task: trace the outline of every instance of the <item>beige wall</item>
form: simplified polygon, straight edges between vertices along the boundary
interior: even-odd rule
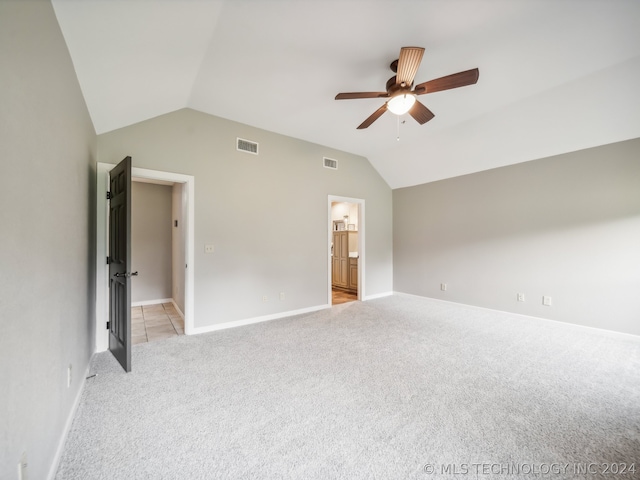
[[[136,167],[187,174],[195,176],[195,328],[318,306],[327,304],[328,277],[328,195],[365,199],[366,206],[366,295],[383,294],[392,290],[392,191],[365,158],[244,125],[188,109],[184,109],[98,136],[99,161],[111,164],[130,154]],[[236,137],[259,142],[259,156],[236,151]],[[323,167],[323,156],[339,159],[339,170],[331,170]],[[214,254],[204,254],[204,244],[214,244]],[[279,292],[285,293],[285,300],[279,300]],[[268,302],[262,302],[262,295],[268,296]]]
[[[26,451],[29,479],[48,479],[69,417],[85,377],[95,338],[94,282],[95,276],[94,236],[96,138],[68,51],[49,1],[1,1],[0,5],[0,321],[2,332],[0,339],[0,479],[16,479],[21,456]],[[71,386],[67,389],[67,369],[70,364],[72,368]]]
[[[394,190],[394,290],[402,292],[640,335],[640,183],[640,139],[614,144],[403,189]],[[542,296],[552,296],[553,306],[542,306]],[[517,293],[525,293],[525,302],[516,302]],[[447,292],[440,291],[440,283],[448,283]]]
[[[132,303],[166,299],[172,298],[172,186],[138,182],[132,182],[131,258],[131,271],[139,271],[138,276],[132,277],[131,288]]]

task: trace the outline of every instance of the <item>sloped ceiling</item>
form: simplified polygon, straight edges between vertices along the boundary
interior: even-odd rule
[[[176,0],[53,0],[53,5],[68,46],[97,133],[102,133],[186,107],[367,157],[393,189],[633,138],[640,136],[640,1],[634,0]],[[393,74],[388,67],[403,46],[420,46],[426,49],[415,83],[476,67],[481,71],[478,84],[419,97],[437,116],[422,127],[407,115],[399,118],[388,112],[365,131],[355,128],[384,102],[379,99],[334,101],[337,92],[384,90],[385,83]]]

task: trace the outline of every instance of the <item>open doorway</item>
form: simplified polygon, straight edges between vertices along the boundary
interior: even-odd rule
[[[363,298],[364,243],[364,200],[330,196],[329,203],[329,303],[335,305],[356,301]]]
[[[185,253],[184,210],[182,190],[184,184],[159,180],[134,177],[131,184],[131,270],[139,273],[131,282],[131,341],[132,345],[160,340],[184,334],[184,313]]]
[[[177,296],[182,299],[175,303],[184,306],[181,310],[184,320],[184,333],[189,334],[193,333],[194,323],[193,315],[194,255],[193,243],[194,239],[194,176],[143,169],[134,167],[131,174],[137,182],[171,185],[173,198],[172,205],[181,212],[178,219],[183,242],[183,255],[172,254],[172,262],[179,263],[180,267],[175,267],[177,275],[172,275],[172,282],[178,282],[178,295],[174,287],[171,297]],[[97,174],[97,193],[96,250],[97,254],[96,271],[96,352],[105,351],[108,347],[108,332],[105,327],[109,315],[108,288],[108,272],[106,268],[108,223],[106,193],[108,184],[109,172],[115,165],[110,164],[98,163]]]

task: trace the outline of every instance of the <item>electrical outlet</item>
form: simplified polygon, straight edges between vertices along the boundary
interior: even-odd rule
[[[446,291],[447,289],[447,284],[445,283],[441,283],[441,286],[440,284],[441,291]]]
[[[518,293],[517,296],[517,301],[520,302],[525,302],[525,294],[523,293]]]
[[[552,297],[548,296],[543,296],[543,305],[548,306],[552,306]]]
[[[262,298],[262,302],[268,302],[268,297],[267,295],[263,295]]]
[[[285,300],[285,294],[284,292],[280,292],[280,293],[279,297],[281,301]]]
[[[67,370],[67,388],[70,388],[72,379],[72,366],[70,363]]]
[[[214,245],[210,244],[206,244],[205,247],[205,253],[208,254],[214,253]]]

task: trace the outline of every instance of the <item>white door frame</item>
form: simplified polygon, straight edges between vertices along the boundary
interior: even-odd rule
[[[106,198],[109,182],[109,171],[117,165],[97,162],[96,235],[96,319],[95,352],[107,351],[109,339],[106,325],[109,315],[108,269],[106,263],[108,244],[108,206]],[[184,308],[185,334],[189,335],[194,333],[194,235],[195,228],[194,219],[194,186],[195,180],[193,176],[169,172],[151,170],[133,167],[132,172],[133,177],[184,184],[183,193],[186,208],[185,243],[185,257],[187,266],[185,274],[185,303]]]
[[[366,298],[365,293],[365,200],[361,199],[348,197],[328,195],[328,241],[327,245],[328,269],[327,303],[332,306],[332,267],[331,246],[333,239],[332,203],[337,202],[346,202],[358,205],[358,292],[358,300],[362,300]]]

